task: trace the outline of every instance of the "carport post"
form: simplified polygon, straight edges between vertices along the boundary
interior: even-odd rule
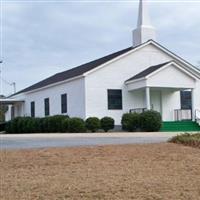
[[[148,87],[145,88],[146,98],[146,106],[147,110],[150,110],[150,88]]]

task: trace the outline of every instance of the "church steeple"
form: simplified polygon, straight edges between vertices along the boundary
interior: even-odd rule
[[[151,24],[151,22],[148,10],[148,0],[140,0],[139,9],[138,20],[137,27],[133,32],[133,46],[136,46],[141,44],[151,39],[154,40],[156,39],[156,34],[155,29]]]

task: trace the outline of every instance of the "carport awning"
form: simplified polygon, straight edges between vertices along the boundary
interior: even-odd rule
[[[23,103],[24,101],[25,100],[13,99],[8,99],[4,98],[6,99],[0,99],[0,104],[3,105],[1,104],[6,105],[11,105],[19,103]]]
[[[187,71],[181,66],[173,61],[169,62],[154,66],[148,68],[131,78],[124,82],[127,86],[129,91],[133,90],[137,90],[137,89],[149,87],[154,88],[164,88],[185,89],[191,89],[195,88],[197,77],[194,76],[194,75]]]

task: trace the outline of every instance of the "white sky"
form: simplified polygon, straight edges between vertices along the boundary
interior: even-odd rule
[[[2,65],[2,75],[4,79],[10,82],[16,82],[18,90],[22,89],[55,73],[60,72],[119,50],[131,46],[132,42],[132,30],[136,27],[138,7],[138,1],[96,1],[87,2],[75,1],[71,2],[67,1],[10,1],[2,1],[1,18],[2,38],[1,45],[2,49],[1,54],[1,58],[4,62]],[[200,59],[200,1],[169,1],[159,0],[150,3],[150,12],[153,24],[156,27],[158,36],[157,41],[193,64],[197,66]],[[12,87],[2,82],[3,93],[7,95],[13,91]]]

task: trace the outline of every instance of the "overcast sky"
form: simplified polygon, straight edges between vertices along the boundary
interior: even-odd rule
[[[138,11],[138,1],[132,1],[92,2],[69,2],[31,1],[11,1],[7,0],[2,2],[2,44],[3,71],[2,75],[5,80],[12,82],[16,82],[18,91],[55,73],[68,69],[127,47],[131,46],[132,42],[132,31],[136,26]],[[153,24],[157,30],[157,41],[193,64],[197,66],[200,59],[200,1],[176,2],[172,2],[162,1],[150,3],[150,12]],[[4,94],[8,94],[12,92],[12,87],[3,83],[3,90]]]

